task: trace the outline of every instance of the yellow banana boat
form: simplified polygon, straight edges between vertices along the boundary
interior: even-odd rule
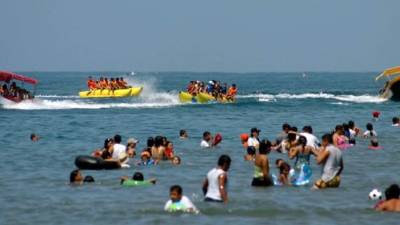
[[[211,95],[210,95],[207,93],[200,93],[195,96],[194,96],[187,92],[183,92],[183,91],[179,93],[179,98],[182,103],[186,103],[190,102],[194,103],[198,103],[202,104],[211,102],[228,103],[232,103],[235,101],[224,99],[217,99]]]
[[[79,97],[82,98],[115,98],[132,97],[140,95],[141,91],[142,91],[143,87],[132,87],[132,88],[113,90],[115,91],[109,90],[99,90],[87,91],[83,91],[79,92]]]

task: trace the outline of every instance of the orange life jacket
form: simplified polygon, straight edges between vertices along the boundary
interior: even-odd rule
[[[89,89],[96,89],[97,85],[96,87],[96,82],[95,81],[90,79],[91,80],[88,80],[87,84]]]
[[[228,94],[227,95],[231,97],[235,96],[237,93],[237,88],[230,87],[228,91]]]

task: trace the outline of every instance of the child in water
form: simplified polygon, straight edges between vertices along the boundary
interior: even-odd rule
[[[147,185],[156,184],[156,179],[154,179],[144,180],[144,178],[143,174],[139,172],[135,172],[131,179],[128,178],[130,177],[123,176],[125,177],[121,177],[121,179],[120,184],[124,186],[136,186]]]
[[[372,124],[370,123],[369,122],[366,126],[367,130],[364,132],[363,137],[366,138],[372,137],[376,137],[378,136],[376,131],[374,129]]]
[[[143,151],[141,154],[141,161],[139,161],[137,165],[141,165],[145,166],[149,165],[153,165],[157,164],[156,161],[155,161],[151,158],[151,154],[147,151]]]
[[[190,200],[190,199],[183,195],[182,194],[182,190],[181,186],[177,185],[175,185],[170,187],[170,198],[165,205],[164,210],[168,212],[180,212],[195,213],[199,213],[199,211]]]
[[[368,147],[369,149],[374,150],[381,150],[383,147],[380,146],[378,140],[376,138],[372,138],[370,142],[370,145]]]
[[[171,161],[172,164],[175,165],[180,165],[181,163],[181,158],[178,156],[174,156]]]
[[[82,184],[83,182],[83,177],[79,170],[73,170],[70,174],[70,184]]]
[[[289,164],[282,160],[280,163],[279,168],[280,173],[279,176],[278,181],[283,185],[290,185],[290,175],[289,177],[291,167],[290,166]]]

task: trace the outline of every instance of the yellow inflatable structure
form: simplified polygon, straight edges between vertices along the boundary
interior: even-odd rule
[[[130,97],[139,96],[143,89],[143,87],[133,87],[131,88],[114,90],[99,90],[87,91],[83,91],[79,92],[79,97],[82,98],[117,98]]]

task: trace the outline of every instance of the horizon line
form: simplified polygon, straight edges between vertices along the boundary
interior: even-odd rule
[[[227,73],[233,74],[266,73],[380,73],[380,71],[376,71],[368,70],[364,71],[354,70],[344,71],[346,70],[338,71],[328,71],[330,70],[322,71],[300,71],[302,70],[294,71],[239,71],[241,72],[233,71],[201,71],[179,70],[175,70],[153,71],[149,70],[137,71],[107,70],[80,70],[82,71],[76,70],[5,70],[18,73],[36,73],[34,72],[41,73],[128,73],[132,72],[137,73],[216,73],[229,74]]]

